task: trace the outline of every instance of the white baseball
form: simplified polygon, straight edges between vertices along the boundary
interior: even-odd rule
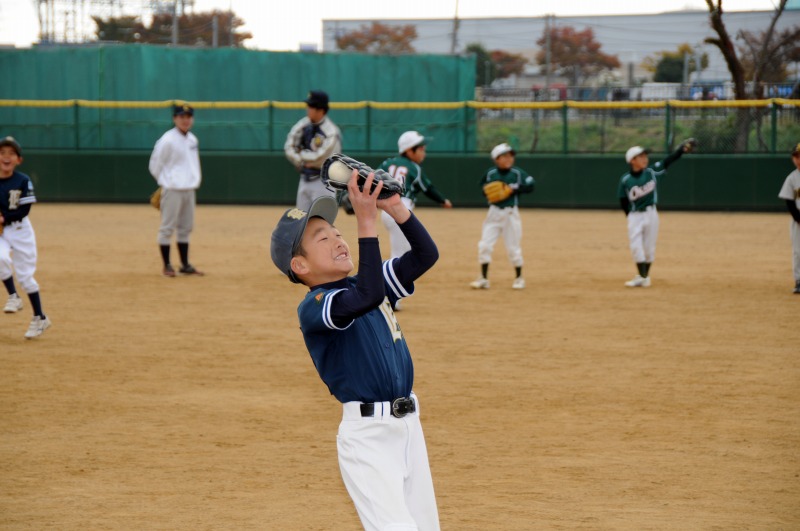
[[[332,163],[328,169],[328,176],[330,180],[345,184],[350,180],[353,170],[342,162],[337,160]]]

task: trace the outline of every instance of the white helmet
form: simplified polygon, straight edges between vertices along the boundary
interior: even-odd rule
[[[501,143],[493,148],[491,152],[491,156],[494,161],[500,156],[504,154],[510,152],[513,156],[515,153],[514,149],[507,143]]]
[[[644,153],[649,153],[649,150],[643,147],[639,146],[633,146],[626,151],[625,157],[626,163],[630,163],[634,158]]]
[[[401,154],[407,150],[426,143],[425,137],[416,131],[406,131],[398,138],[398,152]]]

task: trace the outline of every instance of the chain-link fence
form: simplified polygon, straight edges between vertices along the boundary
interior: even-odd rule
[[[644,145],[658,152],[668,152],[685,137],[696,137],[702,153],[783,153],[800,141],[800,100],[776,99],[747,101],[727,100],[695,101],[682,100],[589,102],[585,101],[548,101],[376,102],[339,102],[331,105],[331,118],[341,127],[348,151],[379,152],[395,151],[396,137],[405,130],[414,129],[434,138],[429,147],[430,152],[488,152],[496,144],[509,141],[520,153],[622,153],[632,145]],[[147,150],[170,124],[167,109],[173,102],[123,102],[0,100],[0,137],[10,133],[20,139],[26,149],[80,149]],[[195,127],[205,151],[281,151],[287,131],[306,109],[302,102],[195,102],[199,112]]]
[[[697,139],[703,153],[773,153],[786,151],[800,140],[800,100],[770,100],[736,101],[581,102],[533,102],[528,104],[499,102],[478,104],[478,151],[487,151],[500,142],[509,141],[522,152],[537,153],[621,153],[632,145],[644,145],[663,152],[671,150],[684,138],[693,137]]]

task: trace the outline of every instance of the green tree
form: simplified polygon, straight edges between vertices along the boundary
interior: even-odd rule
[[[417,38],[417,34],[415,25],[391,26],[375,22],[370,26],[362,25],[359,30],[355,30],[336,37],[335,41],[338,49],[344,51],[354,51],[375,54],[385,54],[389,55],[402,54],[414,54],[415,50],[411,43]]]
[[[514,74],[520,74],[528,60],[524,56],[517,54],[512,54],[502,50],[487,51],[480,43],[472,43],[467,45],[465,51],[469,54],[475,55],[476,61],[476,86],[488,86],[496,79],[506,78]]]
[[[679,46],[676,51],[665,51],[659,52],[652,56],[646,57],[642,64],[644,68],[654,73],[654,81],[659,82],[683,82],[684,62],[688,55],[688,70],[687,74],[698,71],[697,58],[690,44],[684,43]],[[704,53],[700,57],[699,71],[708,67],[708,55]]]
[[[497,67],[492,60],[490,53],[479,43],[472,43],[466,46],[465,51],[469,54],[475,55],[476,63],[476,86],[489,86],[497,76]]]

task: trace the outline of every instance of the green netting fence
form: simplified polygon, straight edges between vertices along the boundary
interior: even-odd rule
[[[669,151],[685,137],[697,137],[703,153],[783,153],[800,141],[800,100],[771,99],[746,101],[694,101],[672,100],[653,102],[383,102],[368,101],[331,103],[330,115],[343,132],[345,150],[382,153],[395,151],[397,138],[404,130],[415,129],[432,138],[428,151],[464,153],[488,151],[499,142],[511,142],[521,153],[618,153],[637,143],[661,151]],[[156,140],[171,124],[169,108],[180,100],[150,101],[97,101],[76,99],[72,100],[0,100],[0,135],[14,134],[26,149],[107,150],[150,150]],[[281,151],[288,130],[305,113],[303,102],[202,102],[190,102],[196,109],[195,130],[204,151]]]

